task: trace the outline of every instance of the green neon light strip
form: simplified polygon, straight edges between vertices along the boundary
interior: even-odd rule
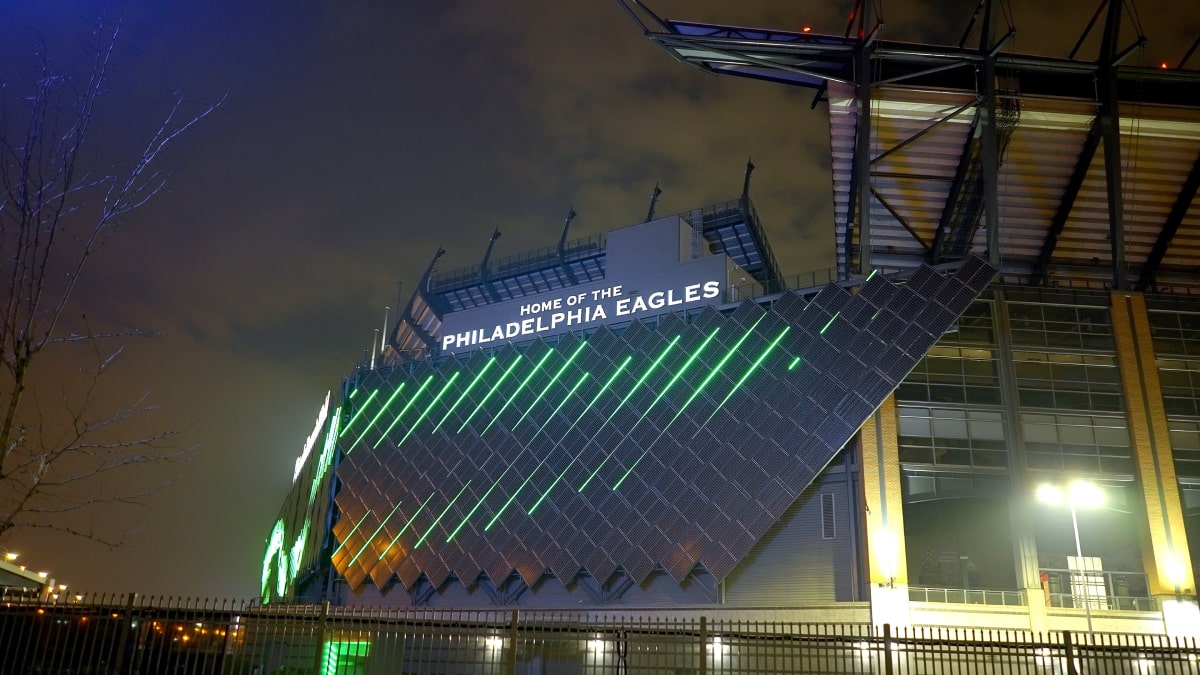
[[[380,390],[376,389],[372,393],[366,400],[341,432],[340,436],[348,432],[350,428],[358,418],[360,416],[364,413],[367,407]]]
[[[872,321],[877,317],[881,310],[882,309],[877,309],[873,314],[871,318]]]
[[[445,383],[442,389],[426,407],[424,411],[412,424],[407,432],[396,445],[398,446],[404,443],[407,439],[425,418],[431,412],[438,402],[450,388],[462,371],[455,371]]]
[[[430,495],[419,507],[409,519],[393,539],[389,543],[378,557],[378,561],[382,561],[392,547],[398,542],[400,538],[415,521],[415,520],[437,493],[435,492]]]
[[[595,404],[602,394],[603,395],[616,379],[632,361],[632,355],[627,355],[623,361],[593,398],[588,405],[572,423],[572,427],[579,422],[582,418]]]
[[[517,355],[509,366],[488,392],[483,399],[472,412],[459,428],[456,433],[461,433],[474,417],[482,408],[505,380],[523,359],[522,355]]]
[[[494,415],[492,419],[479,434],[482,435],[487,432],[490,428],[500,417],[512,403],[533,377],[540,370],[547,359],[554,351],[548,348],[545,353],[516,389],[510,394],[507,400],[500,410]]]
[[[331,465],[336,452],[336,437],[342,409],[339,406],[331,417],[331,421],[322,447],[322,451],[318,459],[317,469],[310,485],[309,507],[313,504],[318,490]]]
[[[692,394],[672,419],[672,424],[686,408],[701,394],[737,351],[766,315],[764,314],[749,328],[727,352],[708,375],[693,392]]]
[[[873,270],[867,278],[866,281],[870,281],[878,272],[878,268],[877,268]]]
[[[396,512],[399,508],[402,502],[398,502],[391,512],[389,514],[380,524],[374,533],[365,541],[363,546],[355,556],[347,563],[346,567],[348,568],[353,565],[358,558],[366,551],[370,544],[383,529],[387,522]]]
[[[510,464],[499,477],[478,501],[476,505],[472,508],[456,528],[451,533],[447,538],[447,544],[451,541],[474,514],[483,504],[491,493],[500,483],[503,478],[513,466]]]
[[[358,395],[359,391],[356,387],[350,391],[349,399],[352,400]]]
[[[493,355],[460,396],[434,428],[431,433],[438,431],[449,417],[466,398],[467,396],[496,361]]]
[[[606,418],[605,425],[620,411],[624,405],[660,364],[672,347],[676,345],[681,338],[678,334],[663,350],[650,366],[643,374],[610,415]],[[615,447],[596,468],[576,491],[581,493],[612,456],[616,452]],[[600,425],[602,430],[604,425]]]
[[[485,527],[485,531],[489,530],[516,498],[524,487],[525,487],[536,473],[537,469],[541,467],[540,463],[521,484],[513,494],[493,517]]]
[[[824,334],[826,331],[838,317],[840,314],[840,310],[834,314],[826,325],[820,330],[820,334]]]
[[[353,449],[374,426],[378,420],[386,411],[394,400],[400,393],[406,383],[402,382],[395,390],[378,412],[366,426],[358,438],[351,444],[350,448]]]
[[[552,386],[554,385],[565,370],[583,350],[586,346],[586,342],[582,342],[579,346],[563,364],[530,405],[525,412],[512,426],[514,428],[520,425],[533,409],[542,399]]]
[[[611,488],[615,492],[628,476],[632,473],[634,469],[648,453],[650,449],[646,449],[622,476]],[[661,432],[659,438],[662,435]]]
[[[662,362],[671,349],[680,341],[682,335],[676,335],[666,346],[660,354],[650,366],[635,383],[633,387],[622,399],[615,409],[606,419],[606,423],[622,409],[625,404],[645,382],[653,372]]]
[[[396,426],[406,413],[426,389],[433,382],[433,375],[429,375],[421,386],[408,401],[404,407],[385,431],[381,434],[380,438],[375,445],[376,449],[385,440],[392,429]]]
[[[682,376],[694,362],[708,345],[715,337],[720,328],[717,328],[701,343],[674,376],[659,393],[639,418],[639,423],[651,411]],[[695,393],[691,396],[680,410],[680,411],[695,398]]]
[[[786,326],[780,333],[767,347],[751,365],[716,407],[713,412],[705,421],[705,425],[719,411],[745,382],[755,370],[757,370],[767,357],[778,345],[791,328],[790,326]]]
[[[576,383],[572,387],[550,414],[547,419],[537,431],[539,433],[553,420],[555,416],[561,409],[571,398],[582,384],[588,379],[591,373],[584,372]]]
[[[419,547],[432,532],[457,501],[468,488],[472,481],[468,480],[446,507],[430,526],[428,530],[421,536],[413,546],[412,549]]]
[[[788,367],[788,370],[791,371],[795,369],[800,365],[802,361],[802,357],[796,356]]]
[[[367,518],[373,514],[372,510],[368,509],[364,515],[352,529],[343,539],[337,548],[333,552],[333,556],[344,547],[351,537],[359,528],[363,524]]]

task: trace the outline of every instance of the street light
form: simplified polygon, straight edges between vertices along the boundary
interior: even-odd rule
[[[1037,494],[1039,500],[1051,504],[1059,504],[1065,501],[1069,508],[1074,536],[1077,559],[1082,567],[1083,561],[1077,517],[1077,506],[1093,507],[1102,505],[1106,497],[1104,492],[1096,485],[1086,481],[1078,480],[1071,483],[1066,490],[1059,486],[1051,484],[1043,484],[1038,487]],[[1092,633],[1093,629],[1091,611],[1091,583],[1086,571],[1081,569],[1081,587],[1084,593],[1084,604],[1088,633]]]

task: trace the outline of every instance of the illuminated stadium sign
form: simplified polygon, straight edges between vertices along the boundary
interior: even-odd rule
[[[514,320],[449,332],[441,337],[441,345],[444,351],[452,352],[460,349],[519,339],[576,328],[611,319],[631,319],[643,314],[676,309],[717,298],[721,295],[721,281],[708,280],[679,287],[653,291],[647,294],[626,295],[622,285],[611,285],[588,291],[573,291],[569,294],[533,302],[507,303],[509,308],[516,306]]]

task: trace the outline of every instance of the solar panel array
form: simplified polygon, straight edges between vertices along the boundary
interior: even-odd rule
[[[346,455],[338,467],[335,567],[353,588],[369,581],[382,588],[397,578],[408,589],[423,575],[437,588],[452,576],[470,585],[483,574],[499,585],[515,571],[529,585],[548,572],[567,582],[584,570],[603,584],[620,568],[638,583],[659,566],[678,581],[700,566],[718,578],[726,577],[994,276],[995,268],[974,257],[949,276],[924,267],[901,285],[873,275],[853,294],[831,283],[809,301],[789,291],[767,308],[748,300],[727,314],[710,307],[691,317],[665,315],[654,323],[634,322],[619,333],[606,329],[425,364],[410,370],[365,373],[344,405],[339,442]]]

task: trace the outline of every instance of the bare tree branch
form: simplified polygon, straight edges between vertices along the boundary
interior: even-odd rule
[[[143,466],[183,460],[192,448],[174,445],[181,430],[145,432],[157,407],[146,392],[114,406],[108,383],[126,349],[124,340],[158,335],[155,331],[138,328],[93,330],[85,315],[82,329],[66,326],[76,320],[67,311],[93,257],[129,216],[162,192],[172,172],[161,166],[167,148],[220,107],[226,98],[196,106],[180,93],[172,94],[162,121],[124,169],[97,169],[84,160],[122,25],[102,15],[95,24],[90,65],[81,78],[56,71],[41,40],[34,51],[34,84],[27,95],[14,94],[10,83],[0,81],[0,537],[17,528],[49,528],[115,546],[127,533],[114,537],[92,526],[82,528],[63,517],[104,505],[135,505],[158,492],[162,486],[134,487],[123,478],[103,483],[106,476]],[[51,402],[34,385],[40,371],[81,358],[88,364],[70,376],[61,374],[58,398]],[[53,352],[59,355],[49,362],[41,358]]]

